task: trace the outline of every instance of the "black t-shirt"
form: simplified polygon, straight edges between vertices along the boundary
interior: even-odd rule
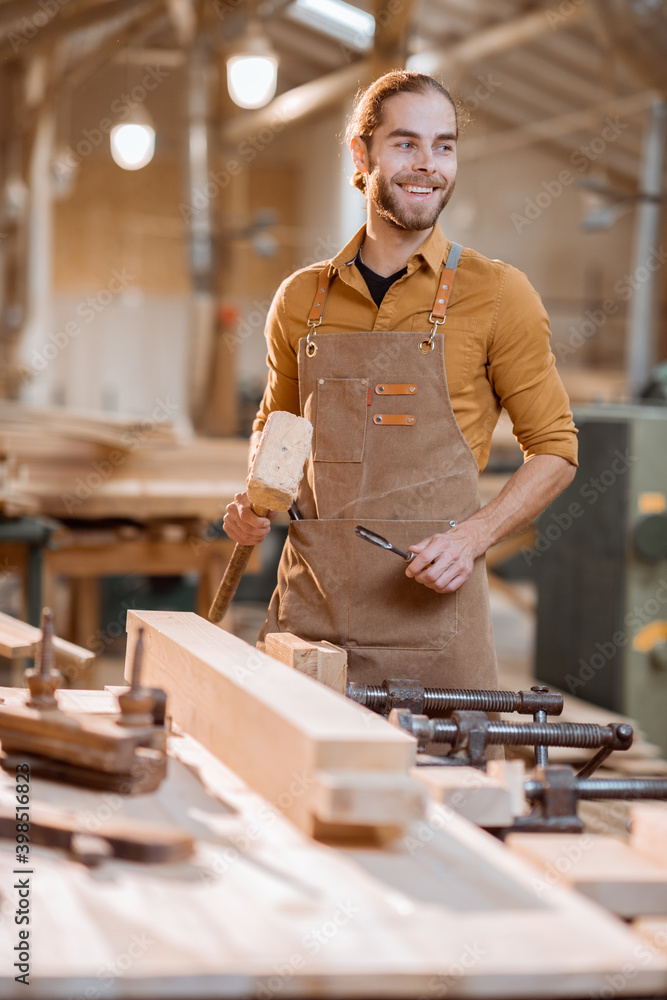
[[[375,303],[379,308],[386,293],[393,283],[407,273],[407,266],[387,277],[378,274],[369,268],[362,262],[360,252],[358,252],[355,261],[356,266],[363,277],[366,283],[370,293]]]

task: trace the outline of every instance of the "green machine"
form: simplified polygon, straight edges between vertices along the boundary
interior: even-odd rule
[[[523,553],[535,570],[538,587],[536,673],[539,678],[585,700],[636,719],[647,737],[667,751],[667,405],[599,404],[574,411],[579,434],[579,468],[573,483],[539,518],[535,549]]]

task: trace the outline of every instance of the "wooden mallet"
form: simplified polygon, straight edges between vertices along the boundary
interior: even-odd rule
[[[287,511],[295,501],[307,458],[310,451],[313,429],[310,421],[285,411],[275,411],[269,415],[247,478],[247,490],[252,509],[258,516],[265,517],[269,511]],[[231,602],[255,546],[236,544],[233,553],[208,614],[209,620],[217,624],[222,620]]]

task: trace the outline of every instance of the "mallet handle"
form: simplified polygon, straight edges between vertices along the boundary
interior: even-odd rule
[[[209,621],[217,624],[223,619],[235,594],[253,551],[255,545],[246,545],[236,544],[208,614]],[[250,508],[260,517],[267,517],[268,509],[253,506]]]

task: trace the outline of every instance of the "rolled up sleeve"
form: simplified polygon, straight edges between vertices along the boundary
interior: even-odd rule
[[[488,352],[488,376],[497,396],[511,418],[515,434],[527,460],[536,455],[549,454],[560,456],[577,466],[577,433],[568,397],[555,365],[555,358],[550,348],[550,329],[548,316],[539,295],[522,272],[507,264],[500,292]]]

